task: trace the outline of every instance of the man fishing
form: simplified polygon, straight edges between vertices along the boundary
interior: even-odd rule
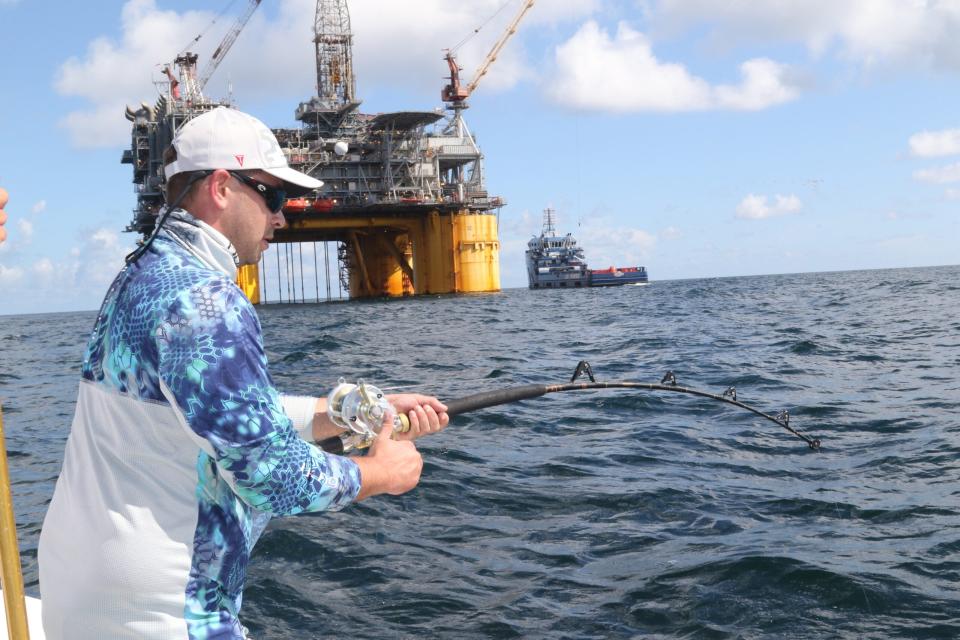
[[[433,397],[407,393],[388,397],[395,409],[410,418],[411,430],[392,439],[392,415],[365,457],[347,458],[325,453],[311,443],[342,432],[326,416],[324,399],[281,395],[272,384],[256,311],[234,282],[239,265],[255,264],[284,220],[281,210],[287,198],[319,188],[322,182],[289,168],[273,133],[259,120],[223,106],[196,117],[180,127],[164,159],[168,206],[158,220],[156,230],[129,258],[104,299],[84,357],[78,401],[61,473],[44,523],[39,546],[40,584],[46,638],[244,638],[238,617],[247,565],[253,546],[270,517],[336,509],[377,494],[401,494],[417,486],[423,461],[410,439],[442,429],[449,422],[445,406]]]

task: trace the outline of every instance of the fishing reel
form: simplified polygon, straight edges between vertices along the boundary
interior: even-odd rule
[[[409,422],[405,416],[399,415],[380,389],[361,380],[355,384],[347,383],[344,378],[340,378],[336,387],[332,389],[327,398],[327,413],[333,423],[348,432],[340,437],[344,453],[370,447],[380,432],[385,418],[389,416],[397,432],[403,432],[409,429]]]

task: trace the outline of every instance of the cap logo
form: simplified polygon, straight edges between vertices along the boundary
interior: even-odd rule
[[[238,163],[242,168],[243,166],[245,155],[241,154],[239,154],[235,156],[235,157]]]

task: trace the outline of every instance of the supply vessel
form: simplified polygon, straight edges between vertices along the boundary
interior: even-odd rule
[[[570,232],[562,236],[557,234],[555,226],[556,216],[554,209],[548,208],[544,212],[541,234],[529,240],[526,255],[529,289],[597,287],[648,283],[648,275],[645,266],[615,267],[591,271],[586,262],[584,251]]]

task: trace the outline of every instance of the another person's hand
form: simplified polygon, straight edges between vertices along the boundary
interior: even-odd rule
[[[391,416],[386,416],[382,429],[366,455],[352,458],[360,468],[361,480],[361,489],[356,500],[362,500],[371,496],[383,493],[398,495],[413,489],[419,482],[423,464],[422,457],[412,442],[403,442],[392,439],[393,427]]]
[[[3,209],[8,201],[8,193],[2,188],[0,188],[0,242],[3,242],[6,238],[7,234],[4,225],[7,219],[7,215]]]
[[[387,399],[399,414],[406,415],[410,423],[410,429],[405,432],[394,431],[394,438],[398,440],[414,440],[420,436],[441,431],[449,422],[449,417],[446,412],[447,407],[435,397],[418,394],[393,394],[387,396]]]

